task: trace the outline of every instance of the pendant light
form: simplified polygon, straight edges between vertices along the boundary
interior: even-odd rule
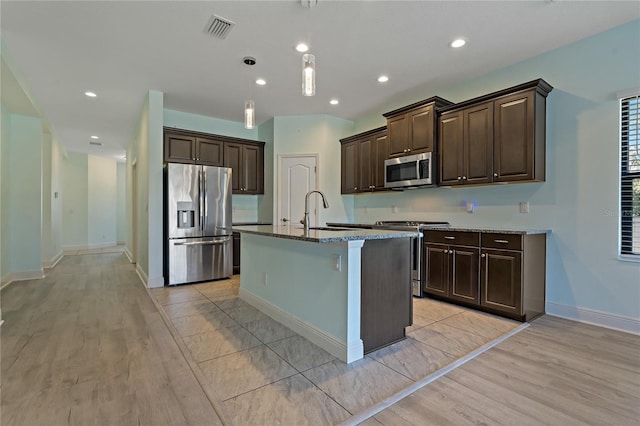
[[[314,96],[316,92],[316,86],[315,81],[316,77],[315,60],[315,55],[310,53],[305,53],[302,57],[302,94],[305,96]],[[311,47],[310,40],[310,9],[317,4],[317,0],[300,0],[301,6],[309,8],[308,17],[308,35],[307,46]]]
[[[255,107],[254,102],[253,100],[249,100],[245,102],[244,118],[245,128],[248,129],[253,129],[255,124]]]
[[[253,100],[246,100],[244,108],[244,124],[246,129],[253,129],[255,125],[255,104]],[[256,61],[255,58],[247,56],[243,58],[243,61],[246,65],[251,66],[255,65]]]

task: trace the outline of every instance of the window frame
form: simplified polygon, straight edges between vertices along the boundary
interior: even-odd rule
[[[619,255],[621,259],[628,260],[640,261],[640,251],[633,252],[633,181],[640,178],[640,169],[637,171],[629,171],[630,152],[629,146],[632,139],[635,146],[638,142],[640,127],[638,123],[640,120],[640,91],[632,93],[629,93],[619,97],[619,105],[620,109],[619,122],[620,129],[619,133],[620,137],[620,180],[619,205],[620,209],[619,220]],[[634,126],[635,136],[630,138],[630,130]],[[631,117],[636,117],[636,124],[631,124]],[[635,105],[631,105],[635,99]]]

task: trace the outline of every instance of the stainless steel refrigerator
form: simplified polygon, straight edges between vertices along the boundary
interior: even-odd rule
[[[168,163],[166,167],[165,184],[165,216],[166,220],[165,273],[167,285],[172,285],[225,278],[232,275],[233,267],[232,227],[231,168]]]

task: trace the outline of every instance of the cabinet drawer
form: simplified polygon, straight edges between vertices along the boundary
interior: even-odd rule
[[[481,242],[483,248],[494,248],[501,249],[518,250],[522,250],[522,235],[516,234],[485,233],[483,233]]]
[[[424,241],[429,242],[456,245],[475,246],[479,246],[480,240],[480,234],[476,232],[442,231],[434,231],[426,230],[424,233]]]

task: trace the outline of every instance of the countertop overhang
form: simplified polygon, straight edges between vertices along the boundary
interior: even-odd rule
[[[334,230],[312,229],[305,231],[301,225],[291,226],[265,225],[237,226],[234,225],[232,229],[236,232],[251,234],[318,243],[336,243],[350,241],[380,239],[407,238],[420,237],[423,235],[419,232],[411,231],[398,231],[375,229],[340,229]]]

